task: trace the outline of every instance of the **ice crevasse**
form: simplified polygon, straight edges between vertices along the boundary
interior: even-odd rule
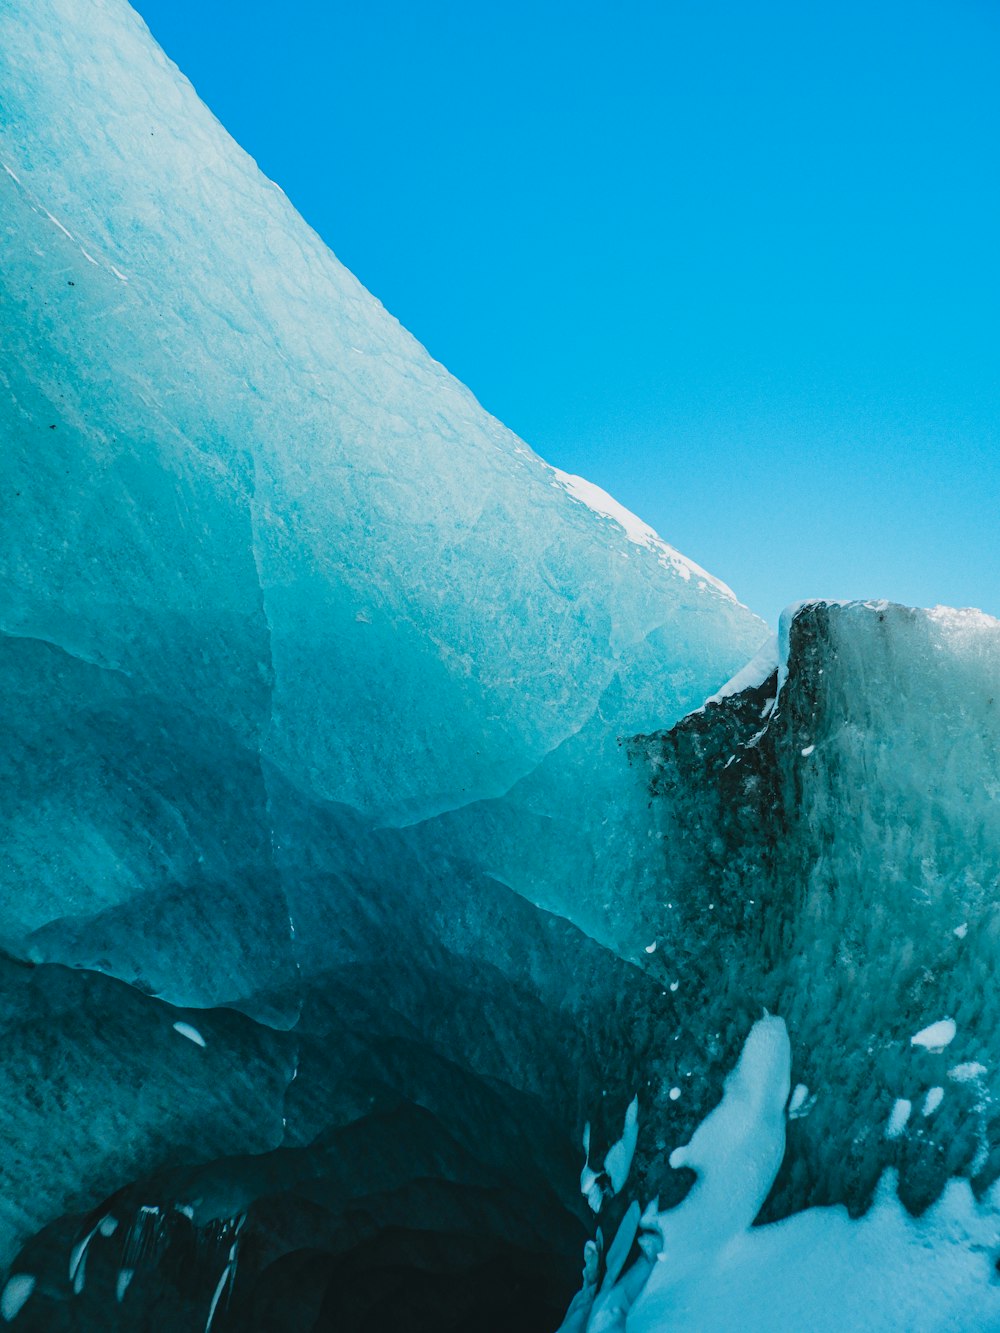
[[[974,613],[809,602],[788,615],[779,642],[729,591],[591,484],[551,468],[493,418],[360,286],[226,134],[121,0],[8,0],[0,6],[0,449],[5,515],[0,544],[0,676],[6,701],[0,942],[0,1096],[7,1130],[0,1156],[0,1317],[24,1328],[216,1329],[557,1327],[572,1299],[578,1327],[730,1327],[726,1304],[774,1271],[794,1320],[815,1276],[802,1256],[828,1248],[923,1294],[912,1327],[935,1306],[913,1274],[921,1251],[955,1328],[989,1327],[994,1315],[993,1105],[999,853],[998,624]],[[573,1299],[585,1243],[589,1277]]]

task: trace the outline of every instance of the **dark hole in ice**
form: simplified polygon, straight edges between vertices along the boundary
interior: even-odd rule
[[[527,1251],[498,1238],[391,1228],[340,1256],[306,1250],[287,1255],[263,1273],[243,1309],[235,1308],[226,1328],[245,1328],[252,1333],[295,1333],[302,1329],[335,1330],[339,1333],[400,1333],[403,1329],[417,1333],[509,1333],[549,1333],[558,1326],[578,1280],[578,1267],[561,1256]]]

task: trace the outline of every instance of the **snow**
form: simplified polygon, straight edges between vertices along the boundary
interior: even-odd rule
[[[945,1049],[955,1038],[957,1029],[955,1021],[951,1018],[944,1018],[933,1023],[922,1029],[911,1037],[911,1045],[921,1047],[933,1053],[938,1053]]]
[[[899,1138],[903,1133],[909,1120],[912,1109],[912,1103],[909,1099],[897,1098],[894,1103],[889,1116],[885,1132],[886,1138],[892,1140]]]
[[[922,1114],[925,1118],[931,1116],[940,1106],[943,1100],[944,1094],[944,1088],[938,1085],[929,1089],[925,1096],[922,1108]]]
[[[636,1095],[626,1109],[622,1136],[609,1147],[604,1159],[602,1172],[596,1172],[590,1165],[591,1127],[588,1121],[584,1127],[583,1144],[585,1159],[580,1178],[580,1190],[594,1213],[599,1212],[606,1197],[611,1197],[620,1193],[627,1180],[636,1148],[638,1133],[638,1098]]]
[[[557,483],[576,499],[600,516],[610,519],[623,529],[629,541],[636,545],[653,551],[662,563],[672,568],[685,580],[696,579],[703,585],[712,587],[732,601],[738,600],[732,590],[720,580],[670,546],[649,526],[597,485],[581,477],[551,467]]]
[[[622,1137],[609,1148],[604,1160],[604,1168],[610,1179],[613,1193],[620,1194],[627,1180],[636,1148],[638,1132],[638,1096],[632,1099],[626,1111]]]
[[[202,1048],[206,1046],[205,1040],[199,1031],[191,1025],[182,1021],[178,1021],[173,1024],[173,1029],[178,1033]]]
[[[778,667],[778,635],[772,635],[761,646],[751,659],[738,671],[717,691],[710,696],[694,713],[702,713],[709,705],[720,703],[725,699],[749,689],[760,687]],[[773,707],[773,701],[769,701],[763,716],[767,716]]]
[[[671,1153],[671,1166],[692,1166],[699,1175],[689,1195],[673,1209],[657,1213],[655,1202],[641,1215],[633,1202],[618,1231],[602,1283],[593,1246],[585,1252],[585,1281],[559,1333],[669,1333],[842,1333],[864,1329],[866,1333],[983,1333],[1000,1325],[1000,1287],[992,1281],[992,1257],[1000,1246],[1000,1188],[978,1204],[967,1181],[952,1181],[938,1201],[918,1219],[908,1215],[897,1197],[895,1172],[884,1172],[871,1210],[855,1222],[842,1206],[809,1209],[775,1224],[751,1227],[779,1168],[784,1148],[784,1104],[788,1095],[790,1052],[782,1020],[767,1017],[752,1028],[736,1069],[727,1079],[722,1101],[699,1126],[689,1144]],[[911,1102],[899,1098],[892,1111],[900,1133],[910,1114]],[[925,1115],[939,1107],[944,1090],[936,1086],[924,1098]],[[622,1267],[621,1254],[638,1241],[638,1256],[630,1267]],[[801,1107],[809,1090],[798,1083],[792,1098]]]
[[[6,1322],[11,1322],[16,1318],[34,1291],[36,1284],[36,1279],[33,1275],[21,1274],[14,1274],[7,1281],[0,1296],[0,1314]]]
[[[973,1061],[959,1064],[951,1068],[948,1072],[948,1077],[954,1081],[961,1083],[974,1082],[984,1077],[987,1072],[986,1066],[978,1062]]]
[[[919,1219],[909,1216],[896,1195],[894,1172],[885,1172],[874,1205],[864,1217],[853,1221],[843,1207],[813,1208],[778,1223],[756,1227],[737,1236],[673,1293],[673,1304],[658,1317],[647,1316],[637,1303],[624,1324],[628,1333],[862,1333],[986,1333],[1000,1326],[1000,1285],[993,1281],[993,1258],[1000,1245],[1000,1211],[993,1196],[980,1208],[966,1181],[951,1183],[938,1203]]]
[[[793,1091],[788,1106],[788,1114],[790,1118],[796,1117],[807,1100],[809,1091],[807,1085],[798,1082]]]

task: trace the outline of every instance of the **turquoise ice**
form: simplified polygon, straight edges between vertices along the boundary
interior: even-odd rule
[[[562,1320],[588,1246],[576,1327],[656,1329],[684,1308],[724,1322],[757,1263],[772,1263],[792,1321],[814,1279],[799,1242],[866,1262],[888,1234],[900,1284],[917,1250],[939,1243],[949,1316],[985,1307],[995,1229],[995,908],[1000,870],[1000,625],[979,613],[809,602],[786,616],[779,641],[730,592],[589,482],[554,470],[495,420],[367,294],[219,126],[122,0],[8,0],[0,5],[0,464],[3,486],[0,670],[5,706],[0,913],[1,1315],[24,1329],[140,1329],[159,1317],[173,1330],[346,1327],[361,1306],[386,1328],[413,1316],[551,1330]]]

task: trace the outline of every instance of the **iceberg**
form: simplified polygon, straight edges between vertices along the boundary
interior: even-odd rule
[[[975,612],[813,602],[789,609],[776,636],[727,589],[591,483],[550,467],[482,408],[353,278],[214,119],[122,0],[9,0],[0,7],[1,456],[6,512],[0,544],[0,673],[6,706],[0,921],[0,1318],[25,1330],[397,1328],[726,1328],[749,1300],[785,1327],[824,1326],[807,1293],[855,1312],[901,1308],[974,1330],[994,1319],[990,1272],[998,1240],[994,967],[1000,864],[999,624]],[[836,1303],[848,1256],[862,1278],[849,1308]]]

